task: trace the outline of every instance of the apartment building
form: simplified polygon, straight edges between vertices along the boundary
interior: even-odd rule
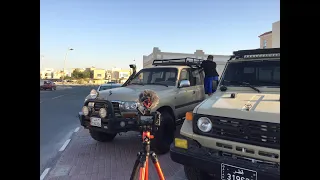
[[[112,71],[110,70],[106,70],[106,79],[111,80],[112,78]]]
[[[53,77],[54,69],[52,68],[45,68],[44,70],[40,72],[41,79],[52,79]]]
[[[193,53],[186,53],[166,52],[162,52],[158,47],[154,47],[152,53],[149,55],[144,55],[143,58],[143,68],[152,67],[153,60],[158,59],[165,59],[182,58],[189,57],[203,59],[207,59],[207,56],[210,54],[206,54],[203,50],[197,50]],[[229,60],[230,56],[231,55],[221,55],[211,54],[214,55],[214,61],[216,62],[217,66],[217,70],[220,75],[224,69],[226,62]]]
[[[264,33],[257,37],[261,38],[260,39],[260,47],[261,49],[268,48],[279,48],[280,46],[280,21],[279,21],[272,23],[272,31],[269,31]]]
[[[93,77],[91,78],[96,79],[98,80],[99,79],[106,79],[106,71],[107,70],[103,69],[94,68],[92,71],[92,73]]]

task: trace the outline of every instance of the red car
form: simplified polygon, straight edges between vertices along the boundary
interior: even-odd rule
[[[52,90],[56,90],[56,84],[51,81],[44,81],[44,83],[40,86],[40,90],[47,90],[48,89],[52,91]]]

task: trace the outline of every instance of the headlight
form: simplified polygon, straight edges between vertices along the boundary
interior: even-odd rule
[[[85,116],[87,116],[89,114],[89,110],[87,106],[83,106],[82,111]]]
[[[200,117],[197,122],[197,125],[199,129],[203,132],[209,132],[212,128],[212,123],[209,118],[205,117]]]
[[[107,115],[107,110],[105,108],[101,108],[99,111],[99,114],[101,118],[105,118]]]
[[[94,89],[93,88],[90,92],[90,96],[93,100],[94,99],[98,96],[98,92]]]
[[[120,104],[120,108],[124,110],[136,110],[137,108],[137,102],[123,102]]]

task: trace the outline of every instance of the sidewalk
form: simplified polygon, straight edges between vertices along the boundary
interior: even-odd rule
[[[50,171],[44,180],[121,180],[129,180],[132,169],[137,153],[140,149],[141,145],[141,139],[136,132],[123,133],[122,136],[117,135],[113,142],[105,143],[99,143],[91,138],[87,129],[81,128],[72,138],[66,149],[62,152],[61,156],[54,167],[50,168]],[[172,161],[168,152],[167,154],[159,156],[159,161],[165,177],[169,180],[186,180],[184,175],[183,166]],[[157,180],[158,178],[156,174],[155,169],[150,162],[149,175],[149,180]]]

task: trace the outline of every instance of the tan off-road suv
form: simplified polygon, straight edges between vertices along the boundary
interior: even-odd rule
[[[234,52],[234,54],[228,62],[221,78],[216,93],[201,103],[191,112],[186,113],[186,119],[183,124],[180,132],[181,137],[175,139],[171,146],[170,153],[172,160],[183,165],[186,176],[190,180],[205,180],[209,179],[232,180],[276,180],[280,179],[280,48],[273,48],[271,49],[243,50]]]
[[[161,126],[154,136],[155,137],[151,142],[151,146],[153,150],[160,154],[168,152],[171,144],[174,138],[174,132],[177,124],[182,124],[186,112],[191,111],[201,102],[205,99],[203,84],[203,73],[199,71],[199,65],[203,60],[191,58],[185,58],[181,59],[172,59],[154,60],[152,68],[144,68],[135,74],[135,65],[130,65],[134,72],[127,81],[120,87],[98,92],[94,90],[87,97],[82,110],[79,114],[79,118],[82,126],[88,128],[93,139],[104,142],[113,140],[117,133],[131,131],[139,131],[137,124],[137,104],[139,94],[146,89],[152,90],[157,93],[160,100],[158,104],[151,112],[158,111],[161,113]],[[111,102],[113,107],[113,112],[106,112],[107,101]],[[90,98],[91,102],[87,102]]]

